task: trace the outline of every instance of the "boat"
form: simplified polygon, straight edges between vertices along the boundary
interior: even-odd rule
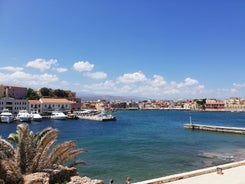
[[[42,116],[36,111],[32,111],[31,114],[33,122],[34,121],[41,121],[42,120]]]
[[[29,114],[27,110],[20,110],[16,117],[17,120],[23,122],[31,122],[32,118],[32,115],[30,113]]]
[[[81,111],[77,111],[75,112],[78,118],[83,120],[87,120],[102,121],[112,121],[116,120],[116,117],[114,115],[110,114],[106,114],[106,113],[95,110],[83,110]]]
[[[102,113],[97,115],[98,121],[115,121],[116,119],[116,117],[115,116],[111,114]]]
[[[50,118],[52,119],[61,120],[67,119],[67,114],[66,116],[63,112],[59,111],[53,111],[51,114]]]
[[[68,113],[67,116],[68,119],[79,119],[77,115],[73,113]]]
[[[3,109],[2,113],[0,115],[2,124],[3,123],[10,123],[14,121],[14,117],[12,113],[7,109]]]

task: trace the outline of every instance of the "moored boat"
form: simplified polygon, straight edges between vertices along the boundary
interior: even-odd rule
[[[0,115],[2,124],[3,123],[10,123],[14,121],[14,117],[12,113],[7,109],[3,109],[2,113]]]
[[[73,113],[68,113],[67,116],[68,119],[79,119],[77,115]]]
[[[83,120],[87,120],[102,121],[115,121],[116,119],[116,117],[115,116],[111,114],[107,114],[96,110],[85,110],[81,111],[77,111],[76,113],[78,118]]]
[[[36,111],[32,111],[34,112],[31,112],[32,120],[35,121],[41,121],[42,120],[42,116]]]
[[[57,111],[53,111],[51,114],[50,118],[53,119],[59,120],[63,120],[67,119],[67,114],[66,116],[63,112]]]
[[[25,110],[20,110],[16,117],[17,120],[23,122],[31,122],[32,118],[31,114],[27,112],[29,111]]]

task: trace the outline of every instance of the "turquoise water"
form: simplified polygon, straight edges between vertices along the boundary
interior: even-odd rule
[[[146,111],[119,111],[114,113],[117,117],[117,121],[107,122],[97,122],[81,120],[67,120],[63,121],[45,120],[41,122],[33,123],[29,124],[31,129],[35,132],[49,126],[60,129],[60,134],[57,141],[61,142],[68,140],[75,140],[79,147],[89,151],[80,155],[79,159],[86,161],[87,165],[78,167],[80,175],[85,175],[91,178],[97,179],[101,179],[108,183],[109,179],[113,178],[116,184],[124,182],[127,176],[131,177],[133,182],[165,176],[225,163],[231,161],[237,157],[243,159],[245,147],[245,135],[241,135],[196,131],[188,130],[183,128],[183,124],[189,122],[190,112],[181,111],[144,110]],[[191,112],[192,120],[194,123],[229,126],[245,127],[245,113],[215,112]],[[4,139],[11,133],[16,131],[16,123],[11,124],[0,124],[0,134]]]

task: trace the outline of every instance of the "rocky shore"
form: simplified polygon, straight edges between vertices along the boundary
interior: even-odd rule
[[[50,177],[48,173],[42,172],[37,172],[39,173],[35,173],[24,176],[24,184],[50,184]],[[85,176],[83,177],[77,176],[73,176],[69,179],[71,180],[66,183],[69,184],[104,184],[104,182],[103,180],[91,179]]]

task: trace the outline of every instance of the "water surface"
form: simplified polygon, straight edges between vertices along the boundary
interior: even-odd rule
[[[114,113],[117,117],[117,121],[107,122],[100,122],[81,120],[67,120],[63,121],[53,120],[45,120],[41,122],[33,123],[29,124],[31,130],[35,132],[43,129],[49,126],[59,129],[60,133],[57,141],[75,140],[79,147],[89,151],[86,153],[80,154],[78,159],[86,161],[87,165],[78,167],[80,175],[85,175],[91,178],[104,180],[106,184],[112,177],[116,183],[125,182],[126,177],[130,176],[133,182],[145,180],[193,170],[229,162],[235,159],[244,159],[245,135],[228,134],[188,130],[183,128],[184,123],[189,122],[189,117],[191,113],[193,123],[228,126],[245,127],[245,113],[217,112],[198,112],[178,111],[150,110],[143,110],[141,111],[119,111]],[[0,134],[4,139],[11,133],[16,131],[16,123],[11,124],[0,124]]]

